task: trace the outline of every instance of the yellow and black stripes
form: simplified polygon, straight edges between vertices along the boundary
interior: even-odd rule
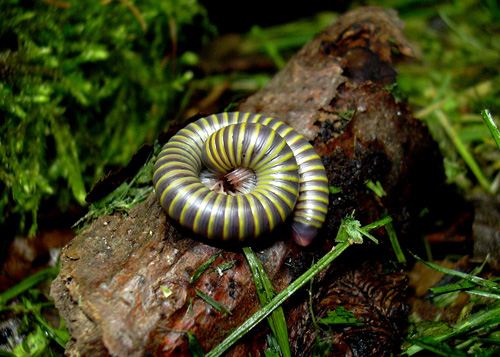
[[[284,221],[293,212],[293,232],[295,241],[304,246],[310,243],[324,222],[328,205],[328,184],[324,167],[319,157],[307,140],[289,126],[273,118],[256,114],[232,112],[216,114],[200,119],[180,130],[163,148],[158,157],[154,170],[154,185],[161,204],[171,218],[198,234],[211,238],[227,240],[243,240],[257,237],[272,230]],[[200,174],[205,168],[222,180],[231,172],[238,178],[240,168],[245,168],[242,177],[254,176],[250,183],[237,183],[244,187],[253,187],[250,192],[233,191],[218,193],[205,186],[200,180]]]

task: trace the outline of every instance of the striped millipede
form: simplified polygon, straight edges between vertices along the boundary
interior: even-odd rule
[[[292,231],[295,242],[303,246],[309,245],[324,223],[328,205],[328,183],[325,170],[320,158],[308,141],[291,127],[276,119],[258,114],[233,112],[216,114],[199,119],[182,129],[165,144],[156,161],[153,179],[155,190],[162,206],[170,217],[196,233],[206,237],[227,240],[243,240],[257,237],[269,232],[282,223],[293,213]]]

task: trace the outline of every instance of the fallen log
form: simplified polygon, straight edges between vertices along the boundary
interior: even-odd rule
[[[306,45],[266,87],[239,105],[239,111],[259,112],[287,122],[312,142],[324,161],[330,185],[338,188],[337,193],[331,194],[327,221],[319,237],[306,249],[293,244],[288,224],[278,228],[272,235],[272,242],[255,246],[259,258],[276,290],[282,291],[315,261],[331,249],[341,220],[355,211],[355,218],[365,225],[390,214],[402,245],[411,245],[416,221],[420,212],[427,203],[435,198],[444,183],[444,175],[439,152],[423,124],[414,118],[404,104],[396,101],[386,86],[394,82],[396,74],[392,66],[398,56],[412,56],[402,31],[403,25],[394,11],[367,6],[347,13]],[[219,251],[220,243],[201,239],[169,219],[153,195],[126,213],[100,217],[63,248],[61,272],[52,285],[51,294],[72,335],[65,352],[69,355],[190,355],[187,330],[196,337],[206,353],[260,308],[249,266],[239,247],[226,247],[212,264],[212,269],[228,262],[233,267],[221,273],[214,269],[208,270],[193,283],[189,281],[197,268]],[[305,288],[288,299],[283,306],[287,320],[292,356],[311,356],[320,341],[329,347],[329,355],[389,355],[398,352],[408,311],[406,276],[397,271],[387,272],[384,266],[393,256],[386,234],[380,230],[375,233],[380,242],[379,246],[369,242],[352,248],[317,276],[310,288],[310,296]],[[264,321],[245,336],[226,353],[230,356],[263,355],[268,343],[269,329]],[[315,322],[339,307],[351,312],[363,324],[359,326],[340,325],[325,329],[318,328]],[[197,290],[207,294],[226,308],[228,312],[217,311],[197,295]],[[379,182],[385,193],[381,198],[366,187],[367,182]]]

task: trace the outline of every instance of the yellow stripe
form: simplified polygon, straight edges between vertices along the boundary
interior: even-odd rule
[[[243,157],[242,154],[243,146],[242,148],[243,143],[243,139],[246,131],[246,127],[247,126],[243,125],[239,127],[239,134],[237,140],[237,152],[236,157],[238,161],[238,166],[241,166]]]
[[[272,152],[265,160],[261,160],[262,156],[267,152],[270,146],[276,135],[274,132],[271,138],[270,136],[268,141],[266,145],[265,149],[261,151],[261,155],[259,156],[259,160],[254,160],[251,167],[253,167],[256,171],[258,170],[265,169],[267,164],[272,160],[278,158],[278,160],[274,160],[272,163],[273,166],[285,161],[291,157],[294,154],[290,151],[289,155],[284,155],[280,156],[276,155],[277,152],[281,152],[286,147],[286,143],[283,139],[277,148],[273,148]]]
[[[185,186],[182,190],[178,191],[174,198],[170,203],[169,205],[169,209],[168,214],[171,215],[173,214],[173,209],[176,205],[178,200],[182,197],[184,193],[192,187],[199,185],[199,183],[192,183],[192,184]],[[163,199],[163,195],[169,190],[167,189],[166,189],[163,194],[162,197]]]
[[[229,142],[227,148],[229,156],[229,159],[231,166],[233,169],[237,167],[237,161],[235,157],[234,147],[233,143]],[[228,128],[228,138],[232,138],[234,134],[235,125],[230,125]]]
[[[248,132],[252,134],[250,138],[250,141],[247,148],[246,149],[241,165],[244,167],[249,167],[250,160],[251,158],[251,154],[254,148],[256,139],[260,130],[258,129],[261,127],[256,127],[255,130],[248,130]]]
[[[233,224],[234,224],[230,219],[231,216],[230,211],[230,206],[231,208],[230,202],[232,197],[231,196],[227,196],[225,209],[224,214],[225,220],[224,218],[223,235],[223,240],[228,240],[229,238],[229,226]]]
[[[271,230],[275,228],[276,222],[275,223],[271,212],[271,208],[268,203],[266,197],[256,189],[249,194],[254,196],[254,198],[258,199],[259,203],[263,206],[264,206],[264,212],[266,215],[268,219],[269,225],[269,229]]]
[[[226,127],[220,130],[218,136],[219,138],[218,143],[221,159],[221,164],[223,164],[224,168],[225,171],[229,171],[231,168],[227,154],[227,146],[224,141],[224,135],[225,130],[224,129],[228,128]]]
[[[261,234],[260,227],[260,216],[257,208],[255,204],[257,200],[251,193],[249,194],[244,196],[247,200],[249,204],[252,215],[254,226],[254,236],[257,237]]]
[[[270,190],[258,189],[256,187],[256,191],[260,192],[268,197],[269,197],[269,193],[266,192],[266,191],[270,192],[274,195],[279,197],[282,201],[286,203],[290,210],[294,210],[293,209],[296,203],[294,199],[294,202],[290,201],[287,196],[283,194],[276,189],[268,189]],[[287,219],[286,218],[286,213],[281,209],[281,205],[276,204],[274,205],[280,212],[280,214],[283,220]]]
[[[269,126],[268,124],[274,119],[271,117],[264,117],[260,115],[257,118],[256,122],[260,123],[264,125]]]
[[[294,222],[298,222],[315,227],[315,228],[319,229],[323,226],[324,222],[324,220],[318,222],[314,220],[302,219],[304,218],[300,217],[294,216]]]
[[[307,200],[310,201],[315,201],[328,204],[329,202],[328,198],[323,196],[324,195],[314,195],[311,197],[307,197]]]
[[[259,171],[259,178],[261,174],[262,176],[263,177],[271,176],[272,178],[273,173],[277,173],[290,171],[294,169],[294,166],[291,167],[282,167],[278,169],[268,169],[265,171]]]
[[[263,181],[259,180],[258,185],[259,187],[263,186],[272,187],[277,187],[284,190],[289,192],[298,196],[300,190],[296,189],[295,189],[291,186],[280,182],[276,182],[276,180],[267,180]],[[294,183],[298,183],[298,181],[292,180],[285,180]],[[281,177],[280,180],[282,180]]]
[[[293,153],[290,151],[291,152],[287,155],[283,155],[279,157],[281,158],[271,163],[269,163],[270,160],[274,158],[275,157],[270,156],[269,159],[264,162],[260,165],[254,168],[256,172],[258,170],[260,174],[268,171],[271,172],[278,172],[280,171],[276,171],[274,167],[288,160],[293,157]],[[281,169],[290,170],[298,170],[298,166],[299,165],[290,163],[286,166],[285,166]]]
[[[313,166],[306,165],[307,167],[307,171],[315,171],[324,170],[324,166],[322,164],[318,164]],[[319,177],[318,175],[317,177]]]
[[[178,161],[179,157],[179,155],[183,155],[181,157],[185,158],[189,160],[194,163],[201,163],[201,160],[195,151],[186,149],[184,151],[180,148],[167,148],[162,151],[163,155],[164,154],[163,158],[171,160]]]
[[[287,140],[288,145],[291,147],[295,147],[297,143],[301,141],[301,139],[304,139],[305,141],[305,138],[298,134],[292,138]],[[295,151],[301,148],[299,147],[294,150],[293,150],[295,154],[298,151]],[[304,145],[303,143],[299,143],[300,145]]]
[[[229,116],[227,112],[224,112],[222,116],[221,116],[223,120],[219,125],[221,126],[219,127],[223,127],[228,125],[229,121]]]
[[[214,114],[214,115],[211,116],[212,122],[216,125],[211,124],[210,126],[216,127],[220,127],[219,122],[219,116],[218,116]],[[227,115],[225,112],[222,117],[225,115]]]
[[[283,137],[287,136],[289,133],[294,131],[294,129],[292,127],[288,126],[288,127],[282,130],[281,129],[280,135]],[[278,126],[280,127],[283,125]]]
[[[308,181],[307,186],[303,185],[301,186],[300,190],[301,194],[303,191],[304,193],[311,192],[318,192],[328,193],[328,188],[321,185],[311,185]]]
[[[177,183],[181,183],[184,181],[192,180],[192,179],[196,177],[192,175],[192,171],[191,174],[184,177],[182,177],[170,183],[170,184],[165,190],[165,191],[173,189]],[[167,179],[166,175],[164,175],[156,182],[155,189],[156,191],[158,188],[158,187],[163,180]],[[161,198],[163,201],[163,195],[166,193],[164,192],[163,192]]]
[[[260,114],[256,114],[250,119],[248,116],[248,122],[253,123],[260,123],[260,118],[263,116]]]
[[[184,226],[185,225],[190,225],[188,224],[192,222],[188,222],[184,221],[186,220],[185,214],[186,216],[186,212],[190,206],[189,202],[188,204],[184,205],[184,206],[180,215],[180,221],[179,223]],[[200,188],[195,192],[191,195],[190,200],[196,199],[199,196],[203,193],[207,191],[209,191],[209,189],[203,186],[203,187]]]
[[[206,206],[215,194],[216,195],[213,191],[210,191],[202,201],[199,206],[192,226],[194,232],[199,233],[203,232],[203,230],[198,227],[200,218],[205,209]]]
[[[244,227],[245,229],[245,215],[241,213],[243,213],[243,209],[242,196],[240,195],[238,195],[234,197],[236,197],[238,210],[239,234],[238,232],[238,234],[240,239],[245,236]]]
[[[257,164],[261,162],[262,158],[266,153],[275,137],[276,134],[272,131],[268,137],[267,136],[267,141],[265,142],[265,146],[262,150],[261,148],[259,155],[256,155],[249,164],[249,168],[254,168]],[[272,159],[273,159],[273,156],[269,155],[268,158],[262,163],[264,164],[268,162]],[[259,134],[262,130],[260,126],[259,125],[258,129]],[[256,138],[254,145],[255,146],[257,139],[258,135],[257,133]],[[287,143],[284,143],[280,146],[282,147],[284,146],[282,145]],[[252,148],[253,152],[254,148]],[[257,170],[257,168],[254,169]]]
[[[187,127],[182,129],[179,133],[170,140],[168,144],[175,143],[181,143],[185,144],[185,141],[187,141],[191,144],[187,144],[194,149],[195,148],[199,150],[204,144],[200,142],[199,138],[204,139],[203,132],[196,130],[190,130],[192,129]]]
[[[210,216],[209,222],[207,230],[207,234],[208,238],[213,238],[214,236],[214,227],[215,223],[214,220],[219,209],[220,202],[222,199],[224,195],[220,194],[217,194],[212,210],[212,214]]]
[[[199,124],[200,132],[204,132],[204,133],[208,138],[208,133],[212,132],[211,131],[211,125],[207,117],[206,117],[197,121],[196,123]]]
[[[326,214],[328,210],[328,209],[327,205],[326,207],[320,205],[316,205],[308,200],[306,201],[300,201],[296,204],[295,209],[298,211],[303,210],[307,210],[320,212],[324,214]]]
[[[209,150],[208,151],[208,156],[211,164],[216,168],[218,173],[221,173],[225,171],[224,167],[220,165],[221,161],[219,156],[220,152],[217,147],[217,144],[215,135],[212,135],[209,139],[209,145],[211,149]]]
[[[177,162],[173,162],[171,161],[164,164],[157,168],[154,174],[154,175],[162,173],[162,171],[169,169],[169,167],[174,166],[176,167],[181,165],[184,170],[188,170],[194,176],[197,172],[193,167],[193,165],[189,163],[179,161]]]

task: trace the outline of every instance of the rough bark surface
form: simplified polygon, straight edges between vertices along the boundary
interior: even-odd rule
[[[311,140],[324,160],[331,186],[339,187],[340,193],[332,194],[327,223],[321,234],[311,246],[305,249],[293,244],[288,224],[279,228],[254,248],[277,291],[281,291],[331,248],[341,219],[356,210],[356,216],[364,225],[390,213],[401,243],[411,242],[411,232],[422,203],[437,193],[444,180],[439,154],[425,127],[383,87],[394,82],[393,53],[410,56],[411,52],[402,33],[402,23],[393,11],[370,7],[349,12],[307,44],[267,86],[240,105],[239,109],[271,115],[287,122]],[[212,268],[231,261],[233,267],[222,272],[210,268],[193,283],[189,280],[197,268],[219,250],[218,243],[201,240],[168,219],[155,198],[151,196],[128,213],[101,217],[69,243],[62,251],[62,270],[52,286],[51,294],[67,324],[72,337],[66,351],[68,355],[189,355],[187,331],[195,335],[205,352],[211,350],[234,329],[260,308],[249,267],[238,247],[226,247],[213,263]],[[377,246],[368,242],[348,249],[337,261],[319,274],[311,286],[312,304],[305,288],[293,296],[283,305],[287,319],[292,356],[311,356],[319,341],[330,347],[329,355],[390,355],[397,352],[408,310],[406,277],[398,272],[387,273],[383,265],[393,256],[382,231],[375,232],[382,243]],[[226,355],[264,355],[269,331],[264,321],[235,345]],[[311,314],[318,320],[338,306],[352,312],[364,325],[316,329]],[[197,291],[205,293],[223,305],[231,314],[217,311],[198,296]],[[366,180],[379,181],[387,195],[380,198],[366,188]],[[163,292],[163,286],[173,292],[168,296]]]

